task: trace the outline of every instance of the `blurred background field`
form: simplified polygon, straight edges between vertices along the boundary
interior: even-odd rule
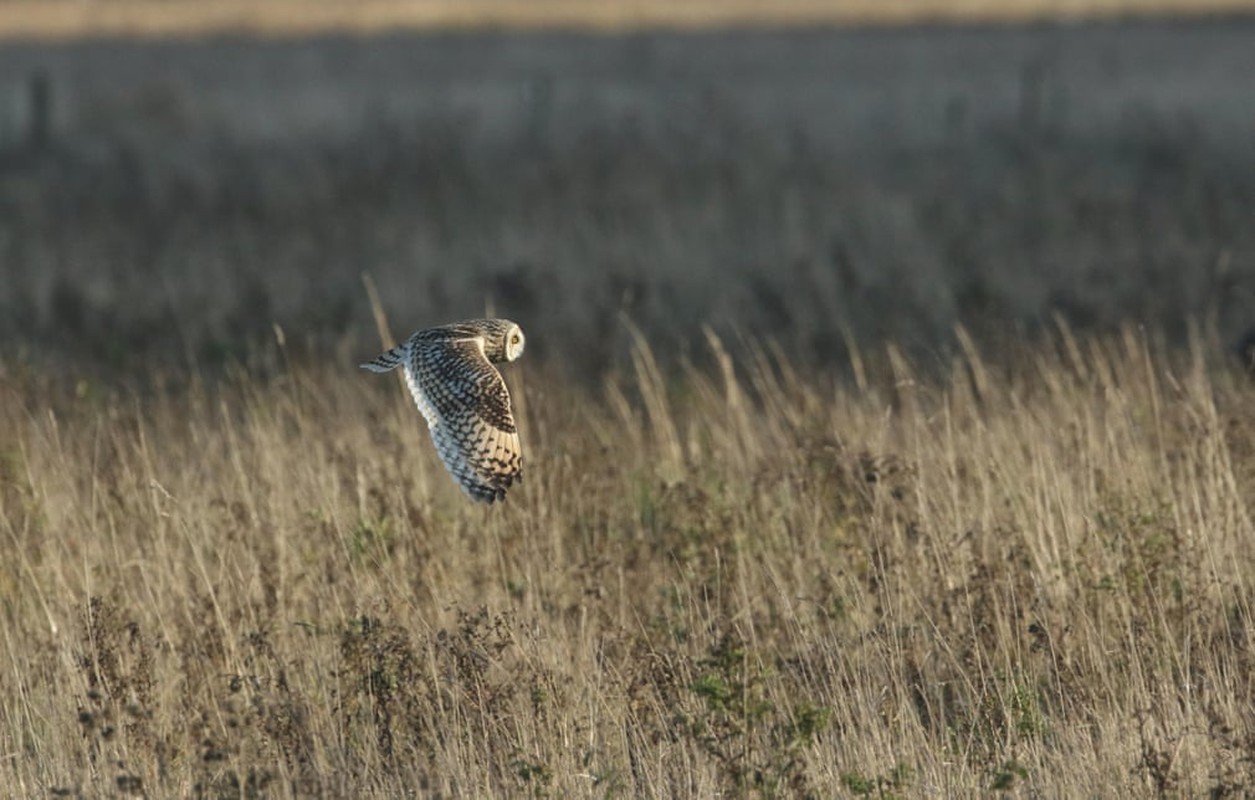
[[[596,377],[622,352],[621,311],[650,334],[664,356],[694,341],[699,325],[775,337],[809,360],[840,362],[850,340],[866,346],[892,339],[935,356],[959,322],[985,340],[1010,333],[1031,336],[1059,314],[1080,330],[1106,330],[1129,319],[1179,334],[1186,317],[1212,318],[1224,344],[1240,338],[1252,313],[1255,116],[1255,22],[1221,19],[999,26],[838,28],[600,33],[445,31],[274,40],[232,36],[192,40],[11,41],[0,48],[0,252],[5,273],[0,319],[4,351],[34,361],[69,358],[103,371],[153,363],[222,364],[271,341],[276,322],[292,344],[350,363],[375,337],[359,275],[372,274],[399,329],[495,309],[517,316],[532,335],[535,357],[552,356]]]

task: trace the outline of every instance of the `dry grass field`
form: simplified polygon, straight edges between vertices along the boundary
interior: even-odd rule
[[[603,35],[474,33],[266,40],[7,42],[0,50],[0,761],[0,797],[1242,797],[1255,793],[1255,384],[1230,353],[1255,321],[1255,174],[1251,167],[1255,23],[1221,22]],[[528,353],[506,368],[526,448],[525,483],[493,508],[470,504],[439,467],[418,413],[396,380],[356,369],[380,347],[362,273],[377,283],[393,333],[490,311],[521,322]]]
[[[595,392],[552,386],[526,357],[510,370],[528,453],[526,483],[498,507],[471,506],[440,470],[408,399],[394,380],[350,379],[341,368],[281,370],[265,383],[241,373],[214,386],[154,384],[141,394],[65,390],[45,376],[9,373],[0,387],[0,522],[8,553],[0,568],[4,642],[0,657],[1,783],[7,796],[295,797],[404,796],[702,797],[1244,796],[1255,783],[1255,540],[1248,501],[1255,486],[1255,392],[1246,376],[1211,362],[1201,339],[1193,353],[1167,353],[1131,328],[1117,338],[1079,341],[1064,334],[1000,370],[970,348],[943,382],[920,380],[897,351],[860,354],[870,368],[862,388],[804,375],[769,348],[710,339],[716,367],[665,375],[642,339],[629,369]]]

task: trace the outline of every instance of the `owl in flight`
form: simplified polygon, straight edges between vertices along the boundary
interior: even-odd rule
[[[521,482],[522,452],[506,386],[493,364],[514,361],[524,352],[524,334],[516,323],[503,319],[475,319],[417,331],[407,341],[360,365],[365,369],[381,374],[403,366],[406,381],[417,405],[426,420],[439,457],[454,479],[473,500],[491,502],[505,498],[506,491],[516,481]]]

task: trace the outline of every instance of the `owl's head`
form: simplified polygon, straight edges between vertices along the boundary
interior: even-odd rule
[[[480,319],[466,321],[448,327],[458,332],[482,337],[484,344],[484,353],[489,362],[496,363],[513,361],[523,354],[525,343],[523,332],[518,324],[508,319]]]
[[[507,322],[503,340],[504,344],[504,355],[507,362],[513,361],[522,355],[525,347],[525,337],[520,327],[516,323],[505,321]]]

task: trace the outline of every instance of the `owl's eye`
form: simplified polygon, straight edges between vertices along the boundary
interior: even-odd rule
[[[519,341],[519,336],[516,334],[511,337],[511,343],[516,345]]]

